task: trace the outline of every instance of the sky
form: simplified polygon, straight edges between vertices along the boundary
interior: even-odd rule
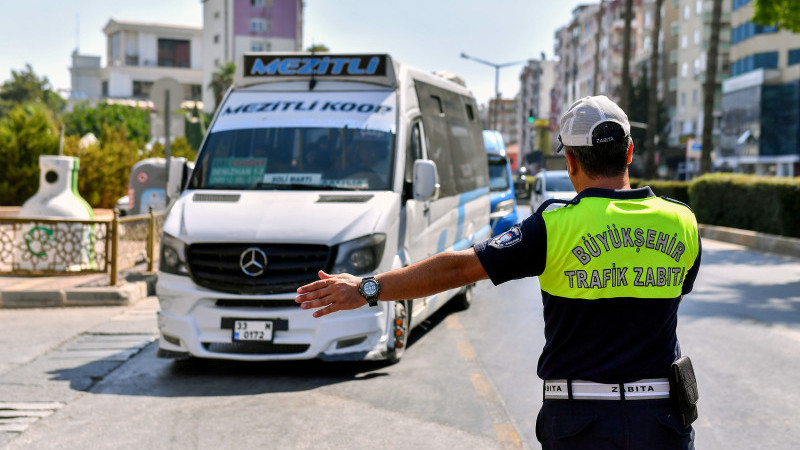
[[[397,61],[428,71],[446,70],[463,77],[479,103],[483,104],[495,95],[495,67],[459,57],[462,53],[497,65],[538,59],[543,52],[548,59],[553,59],[554,30],[567,23],[575,6],[593,1],[557,0],[305,0],[303,48],[313,44],[325,44],[333,53],[388,53]],[[28,62],[39,77],[46,76],[55,90],[69,90],[71,54],[77,48],[81,54],[100,56],[104,67],[106,38],[102,30],[110,18],[125,20],[169,24],[202,26],[202,0],[0,0],[3,12],[0,16],[0,82],[11,79],[11,70],[21,71]],[[519,74],[524,64],[499,69],[499,91],[503,97],[513,97],[519,89]]]

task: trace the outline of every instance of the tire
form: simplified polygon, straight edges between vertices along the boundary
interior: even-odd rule
[[[451,300],[452,304],[457,310],[462,311],[467,310],[471,306],[472,300],[472,289],[474,285],[470,285],[465,287],[463,291],[455,296]]]
[[[393,328],[390,332],[390,340],[387,351],[387,361],[392,364],[399,362],[405,352],[408,341],[410,330],[410,301],[395,301],[392,306],[393,310],[392,319]]]

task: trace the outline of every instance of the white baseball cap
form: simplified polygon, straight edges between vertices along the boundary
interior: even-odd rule
[[[560,142],[557,152],[561,152],[564,146],[590,146],[622,139],[630,136],[630,125],[626,114],[617,104],[604,95],[584,97],[574,102],[562,116],[560,120],[560,133],[558,138]],[[606,122],[613,122],[618,124],[622,127],[623,133],[615,133],[605,136],[592,136],[594,129],[599,125]]]

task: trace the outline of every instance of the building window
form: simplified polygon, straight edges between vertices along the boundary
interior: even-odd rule
[[[684,34],[681,38],[681,48],[686,49],[688,46],[688,37],[685,35]]]
[[[800,49],[795,49],[793,50],[789,50],[788,53],[788,65],[791,65],[800,64]]]
[[[269,32],[269,23],[267,19],[261,18],[250,18],[250,32]]]
[[[187,85],[183,85],[184,91],[184,96],[186,100],[190,100],[197,101],[202,99],[202,86],[197,84],[191,84]]]
[[[147,81],[133,81],[133,91],[132,96],[135,98],[146,99],[150,98],[153,82]]]
[[[250,45],[250,51],[257,52],[259,52],[270,51],[271,47],[270,43],[269,42],[259,41],[253,41]]]
[[[754,63],[753,62],[754,68],[770,68],[774,69],[778,68],[778,52],[777,51],[771,52],[760,53],[753,55]]]
[[[688,64],[685,62],[683,62],[681,68],[681,77],[685,78],[688,74]]]
[[[700,30],[695,30],[694,33],[694,44],[699,45],[700,43]]]
[[[696,89],[694,89],[692,93],[692,104],[695,105],[698,103],[699,97],[698,90]]]
[[[219,19],[220,15],[220,12],[219,11],[215,11],[214,16],[214,20]]]
[[[688,20],[690,17],[690,8],[688,5],[684,7],[684,19]]]
[[[251,5],[255,7],[271,7],[272,5],[272,0],[251,0]]]
[[[220,38],[219,34],[215,34],[213,38],[213,43],[215,44],[219,43]]]
[[[164,39],[158,39],[158,66],[165,67],[181,67],[186,68],[190,67],[190,41],[186,40]]]
[[[702,0],[696,0],[696,14],[699,15],[702,13]]]

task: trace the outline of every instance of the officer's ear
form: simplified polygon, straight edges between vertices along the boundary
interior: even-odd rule
[[[627,164],[631,164],[632,160],[634,145],[632,137],[629,137],[629,142],[627,160]]]
[[[567,171],[570,176],[575,176],[578,166],[576,158],[568,151],[564,149],[564,154],[566,159]]]

